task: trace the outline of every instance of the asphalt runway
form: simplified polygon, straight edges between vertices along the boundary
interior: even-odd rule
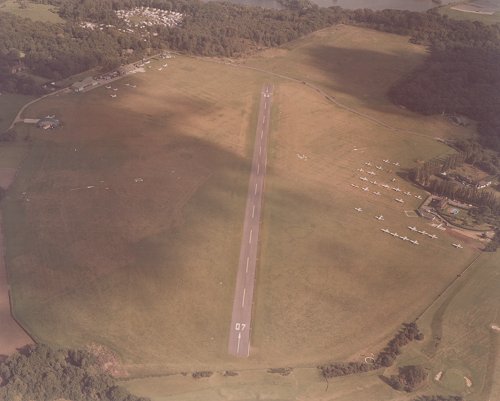
[[[230,354],[239,357],[248,357],[250,354],[251,324],[255,273],[257,258],[261,210],[267,161],[267,147],[272,94],[273,88],[271,84],[265,84],[262,89],[252,164],[249,183],[247,201],[244,219],[244,224],[233,307],[228,349]]]

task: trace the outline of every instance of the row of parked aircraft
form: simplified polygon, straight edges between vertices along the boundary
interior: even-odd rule
[[[401,239],[405,241],[409,241],[410,242],[414,245],[419,245],[419,244],[418,240],[413,240],[405,236],[401,236],[397,233],[396,232],[392,232],[387,228],[383,228],[385,229],[381,229],[381,231],[388,234]]]
[[[363,176],[359,176],[359,179],[366,182],[370,182],[371,184],[380,186],[387,189],[392,189],[393,191],[400,192],[407,196],[412,196],[411,192],[407,191],[403,191],[398,187],[391,187],[387,184],[383,184],[379,183],[376,181],[372,181],[368,179],[369,178]],[[422,199],[421,195],[414,195],[415,198]],[[370,174],[370,172],[367,173]]]
[[[434,234],[427,233],[425,230],[419,230],[414,226],[408,226],[408,228],[412,231],[417,232],[423,235],[425,235],[433,239],[437,239],[438,237]]]
[[[392,164],[396,166],[399,166],[400,165],[399,162],[391,162],[387,159],[384,159],[383,162],[385,163]]]

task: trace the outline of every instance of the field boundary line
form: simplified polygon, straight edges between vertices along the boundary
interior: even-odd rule
[[[465,268],[461,273],[457,274],[457,276],[440,292],[428,306],[424,308],[424,310],[420,313],[419,313],[415,319],[415,322],[419,319],[435,304],[439,301],[441,297],[445,295],[445,293],[449,291],[460,278],[471,268],[480,257],[482,254],[482,252],[479,252],[475,257]]]

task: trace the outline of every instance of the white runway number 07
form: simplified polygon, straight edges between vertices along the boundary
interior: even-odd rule
[[[246,324],[244,323],[236,323],[235,326],[235,330],[238,331],[244,331],[244,330],[246,326]]]

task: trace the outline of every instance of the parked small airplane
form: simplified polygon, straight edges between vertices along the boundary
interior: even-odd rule
[[[363,211],[362,208],[355,208],[353,209],[359,212],[362,212]]]
[[[394,236],[395,237],[399,237],[399,236],[396,232],[392,233],[390,231],[390,235]]]
[[[389,163],[391,162],[387,159],[386,159],[384,160],[383,161],[383,162],[388,163]]]
[[[398,166],[400,165],[399,162],[394,162],[396,163],[392,163],[393,165]]]
[[[401,239],[407,241],[409,240],[409,238],[405,236],[400,236]]]
[[[118,90],[118,88],[114,88],[111,90],[116,91]]]
[[[408,228],[412,231],[417,231],[417,228],[414,226],[408,226]]]
[[[369,162],[365,162],[364,164],[368,166],[369,166],[373,165]]]
[[[352,187],[359,188],[359,186],[355,184],[351,184]]]
[[[391,234],[389,230],[390,229],[385,228],[380,230],[384,232],[384,233],[388,233]]]
[[[112,94],[110,95],[112,98],[116,98],[118,96],[116,94]]]
[[[418,241],[416,240],[410,240],[411,243],[415,245],[419,245]]]
[[[359,177],[359,179],[364,181],[368,181],[369,180],[365,177]]]
[[[452,245],[456,248],[462,249],[464,247],[460,244],[457,244],[453,243]]]
[[[390,186],[386,184],[382,184],[382,188],[383,187],[388,189],[389,187]]]
[[[403,192],[405,195],[410,196],[411,196],[411,193],[409,192]]]
[[[400,203],[404,203],[405,202],[401,199],[395,198],[396,201]]]
[[[367,187],[362,188],[363,191],[369,191],[369,188]]]
[[[383,221],[384,219],[383,215],[379,215],[381,216],[375,216],[376,219],[380,221]]]
[[[104,88],[108,89],[111,89],[111,86],[107,86]]]
[[[420,234],[427,235],[427,232],[424,230],[420,231],[416,231],[419,232]]]
[[[418,199],[422,199],[423,198],[419,195],[414,195],[414,197]]]
[[[360,168],[356,171],[363,172],[364,172],[363,168]]]
[[[376,167],[375,165],[376,169],[380,170],[384,169],[380,166],[376,165]]]
[[[427,234],[430,238],[435,239],[439,238],[435,235],[433,233],[432,235],[428,234]]]
[[[376,173],[372,171],[368,171],[367,173],[371,175],[376,175]]]
[[[398,187],[394,187],[391,189],[397,192],[401,192],[401,189]]]
[[[381,193],[377,191],[378,192],[373,192],[374,195],[379,196],[381,195]]]

